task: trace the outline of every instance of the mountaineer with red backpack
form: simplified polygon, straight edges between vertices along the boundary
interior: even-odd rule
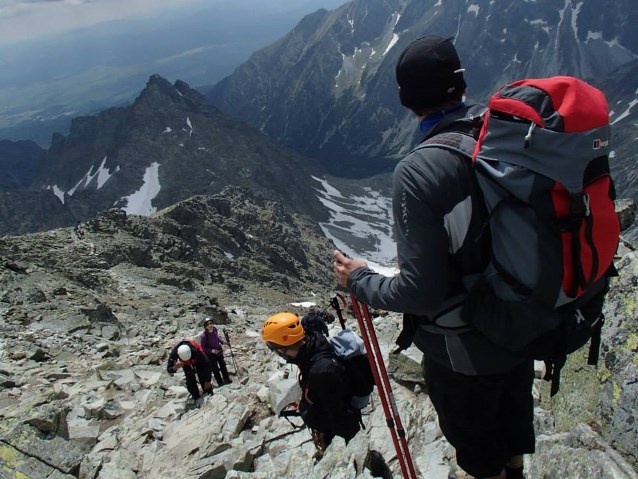
[[[193,400],[198,400],[201,395],[197,382],[198,379],[204,394],[213,395],[213,390],[211,382],[212,376],[212,370],[211,365],[206,355],[201,346],[198,342],[190,340],[183,340],[174,346],[168,356],[167,368],[167,372],[172,375],[176,373],[179,369],[183,369],[186,380],[186,386]]]
[[[413,343],[424,353],[422,364],[428,393],[438,413],[441,429],[456,451],[458,465],[467,472],[450,472],[450,478],[523,479],[523,455],[535,452],[532,387],[534,359],[544,359],[553,369],[549,371],[555,392],[565,356],[584,344],[590,336],[599,337],[604,301],[619,233],[613,205],[614,193],[607,160],[609,134],[607,106],[601,93],[588,85],[566,77],[514,83],[498,91],[486,108],[462,103],[466,87],[458,55],[450,39],[432,36],[415,40],[402,53],[395,69],[401,103],[416,114],[425,139],[398,164],[393,174],[393,206],[399,273],[391,279],[373,272],[364,261],[350,259],[335,250],[333,266],[338,280],[359,300],[372,306],[404,313],[404,328],[397,342],[401,350]]]

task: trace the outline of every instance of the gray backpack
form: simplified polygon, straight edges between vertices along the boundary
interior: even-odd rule
[[[471,153],[472,139],[460,133],[443,133],[428,140],[418,147],[452,148],[472,160],[476,179],[485,202],[485,223],[491,237],[490,263],[481,275],[466,278],[469,294],[459,301],[460,307],[450,308],[436,319],[441,324],[468,325],[479,330],[496,344],[523,356],[545,361],[548,367],[546,379],[552,379],[552,395],[558,391],[560,370],[569,354],[582,346],[593,336],[589,362],[596,363],[603,319],[601,312],[611,275],[615,274],[613,262],[619,239],[619,225],[614,206],[615,192],[608,161],[610,131],[607,103],[601,91],[573,77],[554,77],[545,79],[522,80],[503,86],[490,99],[479,136]]]

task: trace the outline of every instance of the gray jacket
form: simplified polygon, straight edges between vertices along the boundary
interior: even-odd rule
[[[357,269],[349,277],[348,286],[357,299],[374,307],[406,313],[419,324],[413,339],[415,345],[431,359],[455,371],[471,375],[500,373],[511,369],[523,360],[498,347],[473,328],[467,327],[451,332],[431,327],[430,319],[439,311],[445,302],[465,291],[461,278],[468,275],[481,272],[489,260],[489,238],[481,233],[483,222],[479,210],[481,198],[476,192],[470,160],[457,152],[442,148],[417,148],[398,163],[393,175],[393,209],[395,239],[397,243],[399,274],[389,279],[366,268]],[[425,140],[441,132],[454,131],[468,132],[470,128],[467,120],[480,114],[485,108],[478,106],[464,108],[449,114],[428,133]]]

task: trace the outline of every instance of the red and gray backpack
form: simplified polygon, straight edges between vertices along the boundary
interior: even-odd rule
[[[582,346],[592,337],[589,364],[596,364],[603,320],[602,309],[611,274],[615,274],[613,262],[619,239],[619,224],[614,206],[615,192],[609,169],[610,134],[608,105],[601,91],[576,78],[560,76],[551,78],[522,80],[503,86],[490,98],[472,158],[475,175],[484,199],[486,220],[491,238],[490,264],[472,285],[463,310],[463,318],[497,344],[514,352],[547,362],[547,380],[552,380],[552,395],[558,391],[560,370],[569,354]]]

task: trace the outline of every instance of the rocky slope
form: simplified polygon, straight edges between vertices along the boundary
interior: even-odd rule
[[[308,432],[274,415],[294,392],[296,372],[263,347],[258,332],[265,316],[281,310],[303,311],[297,302],[312,301],[325,308],[334,286],[329,263],[330,244],[315,232],[315,227],[275,202],[234,189],[218,195],[190,199],[149,217],[127,216],[120,210],[112,210],[78,227],[0,239],[0,469],[0,478],[97,479],[166,479],[176,477],[192,479],[348,478],[372,476],[363,466],[369,448],[381,451],[397,478],[401,476],[378,398],[364,413],[366,428],[347,447],[337,439],[320,462],[313,464],[314,447]],[[607,322],[599,369],[584,366],[583,358],[571,357],[558,397],[552,400],[540,381],[535,387],[538,452],[525,464],[529,479],[578,478],[637,479],[638,451],[634,416],[638,399],[635,389],[638,326],[634,320],[638,278],[638,254],[625,243],[617,260],[620,276],[615,282],[606,309]],[[446,479],[454,452],[442,436],[419,372],[420,354],[412,348],[398,356],[388,354],[400,329],[401,317],[393,313],[374,320],[420,478]],[[219,388],[196,409],[187,408],[181,373],[171,377],[164,371],[167,352],[178,340],[196,335],[204,316],[214,317],[220,329],[230,334],[234,361],[225,349],[233,384]]]

